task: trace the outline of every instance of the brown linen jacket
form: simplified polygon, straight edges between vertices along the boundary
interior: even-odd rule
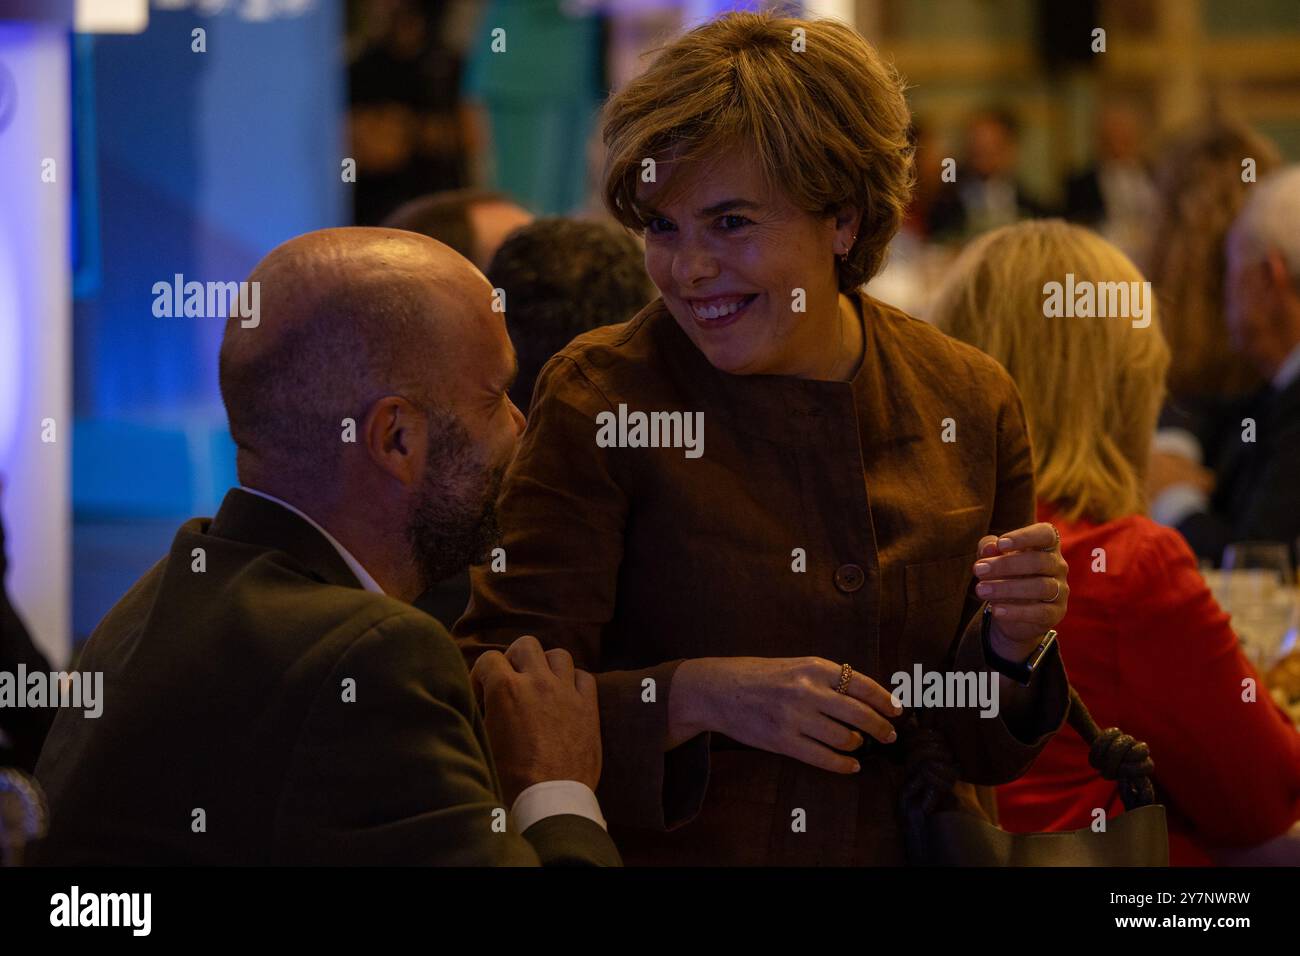
[[[972,572],[979,539],[1034,522],[1032,460],[1021,400],[1009,375],[993,359],[864,294],[857,295],[866,341],[863,363],[851,383],[726,374],[712,367],[657,299],[629,322],[583,334],[556,356],[539,376],[530,419],[500,499],[507,570],[472,569],[472,600],[454,631],[468,658],[531,632],[547,647],[563,647],[598,678],[605,765],[598,794],[627,864],[897,864],[905,861],[897,798],[903,775],[898,746],[867,742],[858,775],[839,775],[706,733],[665,754],[668,704],[675,669],[683,659],[710,656],[821,657],[850,664],[888,688],[898,670],[985,670]],[[991,785],[1019,777],[1064,719],[1069,689],[1057,654],[1034,680],[1033,705],[1015,735],[1001,717],[982,718],[975,708],[933,710],[968,782]],[[632,411],[703,412],[705,441],[699,458],[667,447],[598,447],[597,414]]]

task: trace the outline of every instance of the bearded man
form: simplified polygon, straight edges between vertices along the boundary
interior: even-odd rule
[[[231,317],[220,350],[220,384],[237,453],[239,488],[230,490],[214,518],[187,521],[165,556],[110,611],[87,643],[78,667],[104,673],[104,710],[96,720],[66,709],[57,718],[36,770],[52,809],[45,863],[350,864],[619,864],[595,796],[601,753],[594,680],[565,655],[524,636],[470,674],[443,626],[409,603],[438,580],[484,558],[497,541],[493,504],[524,421],[507,394],[517,367],[502,315],[491,308],[492,288],[472,264],[433,239],[397,230],[344,228],[301,235],[270,252],[248,278],[260,285],[261,321],[251,328]]]

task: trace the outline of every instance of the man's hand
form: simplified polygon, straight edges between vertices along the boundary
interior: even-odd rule
[[[1149,500],[1153,501],[1165,489],[1175,484],[1191,484],[1207,495],[1213,492],[1215,481],[1214,472],[1180,455],[1152,451],[1149,460],[1147,475],[1147,490]]]
[[[479,657],[471,672],[471,681],[484,711],[486,728],[507,804],[512,805],[519,794],[531,785],[550,780],[575,780],[595,790],[600,777],[602,756],[596,683],[589,673],[575,669],[570,653],[559,648],[545,651],[534,636],[517,638],[504,654],[492,650]]]
[[[990,639],[994,652],[1007,660],[1022,661],[1036,648],[1048,630],[1056,627],[1065,615],[1069,590],[1067,580],[1068,566],[1059,553],[1057,533],[1051,524],[1041,522],[1006,533],[1001,538],[989,534],[981,539],[974,572],[979,581],[975,592],[992,607],[993,618]]]

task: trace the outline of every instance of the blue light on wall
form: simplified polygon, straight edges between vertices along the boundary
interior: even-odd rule
[[[74,142],[79,160],[76,207],[78,290],[75,317],[77,445],[74,451],[74,499],[79,515],[176,517],[211,510],[234,477],[218,389],[216,360],[223,323],[218,319],[159,319],[152,314],[152,284],[177,273],[196,280],[241,280],[267,251],[294,234],[347,222],[347,196],[339,172],[344,140],[345,79],[341,55],[342,15],[339,0],[314,0],[279,6],[277,16],[234,3],[209,16],[198,9],[154,9],[146,32],[125,36],[98,36],[77,48],[74,96]],[[192,30],[204,29],[206,53],[192,49]]]
[[[218,390],[217,357],[224,323],[218,318],[157,318],[152,313],[152,284],[180,273],[192,281],[238,281],[274,246],[305,231],[348,223],[351,204],[339,171],[346,151],[346,92],[342,0],[206,3],[172,0],[152,7],[148,29],[137,35],[92,37],[74,47],[74,150],[79,162],[76,179],[75,426],[72,461],[74,523],[74,630],[83,638],[109,607],[161,553],[181,519],[212,512],[235,479],[234,458]],[[192,30],[204,29],[206,52],[193,51]]]

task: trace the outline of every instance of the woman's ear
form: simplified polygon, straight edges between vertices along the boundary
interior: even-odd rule
[[[861,210],[854,206],[842,206],[834,214],[835,229],[834,250],[836,255],[844,255],[851,249],[857,238],[861,221]]]

